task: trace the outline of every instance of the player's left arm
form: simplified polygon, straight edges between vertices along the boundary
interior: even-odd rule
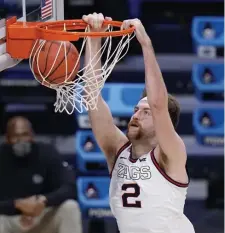
[[[142,24],[137,18],[133,20],[128,20],[123,23],[125,28],[131,25],[135,26],[136,30],[136,36],[142,48],[144,60],[145,68],[145,82],[148,102],[150,106],[153,118],[154,127],[156,132],[156,135],[160,149],[166,157],[167,162],[174,164],[186,164],[186,151],[185,146],[182,140],[178,135],[175,130],[169,115],[168,106],[168,95],[167,90],[165,84],[163,80],[162,74],[156,59],[153,47],[151,41],[144,28]]]
[[[159,146],[163,153],[166,157],[169,162],[174,161],[173,163],[186,163],[186,151],[185,146],[183,141],[180,137],[176,132],[173,125],[169,114],[168,107],[168,93],[158,64],[156,59],[152,45],[150,39],[148,43],[142,47],[144,59],[145,67],[145,82],[148,102],[150,106],[152,114],[155,131]]]

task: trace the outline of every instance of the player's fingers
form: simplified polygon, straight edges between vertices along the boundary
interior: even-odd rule
[[[99,28],[98,27],[98,15],[95,11],[92,16],[92,21],[93,19],[92,23],[92,27],[95,29]]]
[[[111,21],[114,20],[110,17],[106,16],[105,19],[107,21]]]
[[[83,15],[82,18],[87,24],[88,21],[88,16],[87,15]]]
[[[127,29],[131,27],[132,26],[136,27],[134,28],[137,29],[140,24],[141,23],[139,19],[132,19],[130,20],[126,20],[123,22],[122,29]]]
[[[99,13],[98,16],[98,28],[102,28],[104,20],[104,17],[102,13]]]
[[[120,28],[122,31],[124,28],[125,21],[124,20]]]
[[[128,22],[127,20],[125,26],[126,28],[124,29],[128,29],[132,24],[133,26],[133,21],[132,20],[128,20]]]
[[[121,26],[121,30],[127,29],[127,28],[129,24],[129,20],[124,20]]]
[[[112,21],[112,18],[110,17],[105,17],[105,21]],[[108,26],[108,24],[106,24],[105,27],[106,29]],[[109,23],[109,25],[110,25],[110,24]]]
[[[99,16],[95,11],[92,16],[92,26],[94,29],[98,29],[99,27]]]
[[[104,17],[102,13],[100,13],[99,12],[98,17],[100,20],[104,20]]]
[[[137,18],[133,20],[133,24],[132,25],[137,27],[138,26],[141,24],[141,21]]]
[[[88,22],[93,16],[92,14],[87,14],[89,15],[83,15],[83,17],[82,18],[86,21]]]
[[[90,14],[87,16],[88,20],[87,18],[87,23],[92,27],[94,27],[94,14]]]
[[[105,20],[110,21],[112,21],[112,18],[110,17],[105,17]]]

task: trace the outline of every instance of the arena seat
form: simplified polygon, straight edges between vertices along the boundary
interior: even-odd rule
[[[103,154],[100,150],[96,142],[93,134],[91,130],[78,130],[76,134],[76,148],[77,154],[76,159],[77,167],[81,173],[92,174],[92,175],[96,173],[96,174],[101,175],[106,173],[107,175],[108,171],[106,161],[106,160]],[[93,143],[93,149],[89,151],[84,150],[84,145],[86,141],[89,137],[92,141]]]
[[[195,90],[196,96],[200,101],[205,100],[203,101],[211,100],[209,101],[216,100],[222,100],[223,102],[224,84],[224,64],[206,63],[208,64],[194,64],[192,72],[192,79]],[[207,72],[210,77],[205,77],[204,79],[204,76],[206,72]]]
[[[193,124],[195,131],[197,140],[200,144],[208,146],[224,146],[224,108],[200,108],[196,109],[193,115]]]
[[[192,24],[192,35],[194,47],[195,52],[199,55],[202,56],[211,57],[215,57],[218,48],[224,47],[224,18],[222,17],[218,17],[200,16],[196,16],[198,17],[194,17]],[[203,35],[203,31],[206,24],[210,25],[211,28],[214,32],[215,33],[213,37],[209,38],[210,37],[204,37]]]
[[[103,177],[79,177],[77,180],[77,188],[78,198],[82,213],[84,217],[93,218],[107,218],[107,217],[111,218],[112,214],[109,205],[109,196],[108,194],[109,190],[110,178],[109,177],[105,177],[101,176]],[[95,187],[97,192],[97,196],[94,198],[88,198],[86,192],[90,184],[94,186]]]

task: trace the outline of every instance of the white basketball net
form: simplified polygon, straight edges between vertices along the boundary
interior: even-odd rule
[[[73,72],[76,68],[79,63],[82,54],[85,49],[87,42],[89,47],[90,53],[92,53],[90,41],[87,37],[83,39],[83,41],[79,55],[79,58],[74,66],[74,70],[68,75],[69,71],[65,70],[65,80],[62,84],[58,85],[52,85],[47,81],[48,77],[56,62],[60,50],[64,48],[65,52],[65,57],[66,59],[66,49],[65,42],[62,41],[60,46],[56,57],[49,72],[46,76],[43,76],[40,71],[39,65],[37,63],[37,68],[42,79],[45,83],[49,84],[50,88],[55,89],[56,93],[55,112],[61,112],[65,111],[69,114],[73,113],[75,109],[81,113],[85,110],[92,110],[97,109],[97,103],[98,97],[104,85],[106,80],[109,76],[118,61],[119,61],[125,56],[129,49],[130,40],[134,39],[135,33],[122,36],[115,49],[112,52],[113,37],[111,36],[106,37],[99,51],[95,54],[90,54],[91,60],[87,62],[85,66],[79,70],[76,77],[73,81],[69,81]],[[37,56],[37,59],[42,47],[45,45],[46,41],[40,41],[38,40],[34,46],[30,56],[30,63],[30,67],[36,80],[41,83],[35,75],[33,71],[34,63],[36,59],[31,59],[31,58]],[[94,69],[95,65],[99,62],[100,59],[102,63],[101,69]],[[113,26],[108,26],[107,31],[113,31]],[[104,62],[103,64],[102,57],[104,53]],[[86,27],[86,31],[88,31],[90,27]],[[38,49],[34,49],[37,45]],[[67,63],[67,59],[64,60]]]

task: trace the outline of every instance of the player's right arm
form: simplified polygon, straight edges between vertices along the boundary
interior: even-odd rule
[[[99,95],[97,105],[97,109],[88,111],[91,126],[97,142],[99,146],[105,155],[106,156],[109,170],[111,172],[118,150],[128,141],[127,137],[124,134],[119,128],[115,126],[112,115],[108,106],[104,100],[101,95]],[[86,45],[85,58],[85,66],[90,67],[90,64],[93,68],[94,72],[89,74],[89,76],[97,76],[101,74],[101,63],[99,55],[95,56],[99,51],[101,47],[101,38],[89,38]],[[90,25],[90,30],[95,31],[101,31],[105,30],[102,25],[104,18],[103,14],[98,14],[94,13],[87,16],[83,16],[83,20]],[[88,90],[91,91],[91,88],[97,88],[94,86],[88,86]],[[110,17],[105,19],[110,20]]]

